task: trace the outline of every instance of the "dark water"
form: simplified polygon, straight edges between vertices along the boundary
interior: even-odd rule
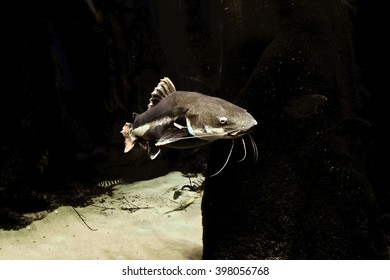
[[[204,258],[375,259],[388,258],[390,227],[390,188],[386,185],[389,153],[387,130],[389,118],[389,66],[388,43],[385,38],[387,22],[383,4],[341,0],[295,1],[258,0],[248,1],[199,1],[185,0],[163,1],[47,1],[23,1],[8,10],[16,23],[9,26],[5,38],[6,45],[10,47],[7,86],[1,101],[0,198],[0,226],[7,229],[25,226],[20,220],[22,213],[54,209],[57,205],[82,205],[88,202],[88,197],[99,195],[100,189],[95,186],[99,181],[122,179],[133,181],[157,177],[175,169],[188,173],[204,171],[207,164],[209,173],[219,169],[226,158],[231,143],[219,142],[199,150],[164,150],[158,159],[150,162],[144,150],[136,148],[131,154],[123,154],[123,139],[119,132],[124,122],[131,121],[133,112],[142,113],[146,108],[150,93],[161,77],[168,76],[173,80],[177,89],[190,90],[221,97],[245,108],[255,117],[259,124],[253,135],[259,149],[259,161],[255,163],[248,159],[238,165],[233,159],[220,175],[207,179],[203,202]],[[233,150],[232,159],[242,158],[242,148]]]

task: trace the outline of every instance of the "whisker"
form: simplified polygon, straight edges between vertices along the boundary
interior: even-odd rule
[[[254,140],[253,144],[254,142],[255,151],[256,149],[255,154],[256,152],[255,162],[259,161],[258,160],[259,155],[258,154],[258,148],[256,143]]]
[[[219,171],[214,174],[213,174],[208,177],[212,177],[218,175],[226,166],[229,161],[231,155],[233,150],[234,144],[234,139],[232,139],[232,143],[231,148],[229,152],[228,157],[225,163]]]
[[[257,162],[258,160],[258,149],[255,141],[251,135],[249,133],[248,136],[250,139],[252,146],[254,154],[254,162]]]
[[[243,144],[244,154],[243,158],[237,161],[237,162],[241,162],[245,159],[247,154],[246,150],[246,146],[245,142],[244,137],[241,137],[242,142]]]

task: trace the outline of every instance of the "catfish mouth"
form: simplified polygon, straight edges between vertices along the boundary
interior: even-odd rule
[[[254,130],[256,125],[253,126],[247,129],[237,129],[227,132],[229,133],[225,134],[231,138],[238,138],[250,133]]]
[[[234,131],[227,133],[227,137],[228,136],[231,138],[238,138],[243,136],[249,133],[249,131],[245,131],[237,130],[235,131]]]

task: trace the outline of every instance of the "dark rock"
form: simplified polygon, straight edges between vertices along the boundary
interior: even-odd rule
[[[285,10],[280,16],[281,28],[272,34],[273,38],[265,50],[236,100],[251,112],[260,124],[253,134],[259,148],[259,162],[230,163],[220,175],[206,179],[203,203],[204,259],[389,259],[384,232],[379,222],[379,211],[374,189],[368,179],[365,167],[365,151],[368,147],[363,145],[358,131],[367,126],[365,121],[359,121],[360,99],[356,94],[360,87],[357,77],[357,66],[351,46],[352,29],[347,7],[340,1],[310,1],[294,1],[294,5]],[[224,158],[229,143],[216,142],[212,148],[208,169],[211,175],[220,165],[220,158]],[[327,98],[326,106],[318,108],[322,100],[313,97],[323,95]],[[286,116],[284,104],[289,104]]]

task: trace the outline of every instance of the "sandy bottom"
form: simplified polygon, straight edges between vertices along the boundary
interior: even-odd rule
[[[95,198],[92,204],[85,207],[75,208],[67,206],[58,209],[46,215],[43,219],[35,221],[27,227],[16,231],[8,231],[0,230],[0,259],[69,259],[73,260],[84,259],[120,259],[124,260],[133,259],[202,259],[202,228],[200,204],[201,200],[201,193],[187,190],[179,191],[183,185],[189,185],[189,180],[176,171],[151,180],[114,186],[112,193]],[[203,180],[200,176],[191,180],[197,182]]]

